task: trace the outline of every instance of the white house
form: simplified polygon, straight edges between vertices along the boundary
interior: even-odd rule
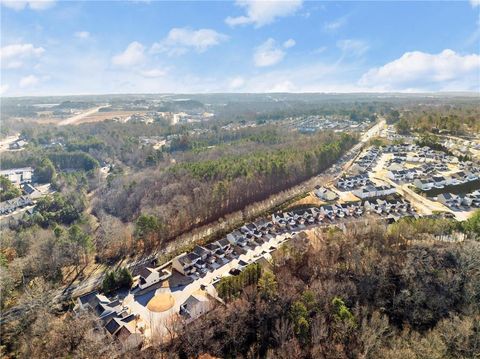
[[[326,201],[332,201],[337,199],[338,197],[338,195],[334,192],[324,187],[320,187],[314,191],[315,195],[319,198]]]
[[[190,320],[194,320],[207,312],[213,308],[213,304],[209,296],[206,292],[201,291],[197,291],[191,295],[181,304],[180,309],[180,314],[184,316]]]
[[[201,260],[200,256],[199,256],[194,253],[184,253],[172,259],[172,267],[176,270],[182,274],[187,276],[196,272],[195,264],[200,260]]]
[[[156,269],[144,267],[139,270],[139,282],[138,286],[140,289],[144,289],[154,284],[164,280],[168,278],[172,274],[168,270],[164,269],[160,271]]]
[[[14,169],[2,170],[0,172],[0,176],[3,176],[7,178],[14,184],[18,186],[19,186],[25,183],[30,183],[32,180],[33,170],[34,169],[30,167],[26,167],[24,168],[18,168]]]

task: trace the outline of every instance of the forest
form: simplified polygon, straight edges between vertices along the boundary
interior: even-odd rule
[[[404,126],[419,132],[428,132],[467,136],[472,133],[480,133],[480,109],[478,104],[471,104],[462,104],[461,106],[453,104],[448,104],[437,106],[430,106],[420,105],[414,106],[407,111],[402,112],[402,118]]]
[[[126,176],[117,176],[100,190],[94,202],[94,213],[104,212],[125,221],[133,221],[142,214],[154,215],[158,220],[154,235],[139,239],[144,241],[146,246],[150,247],[169,240],[193,228],[213,221],[227,214],[241,209],[251,203],[262,200],[273,194],[284,190],[321,172],[333,163],[355,143],[355,137],[346,134],[338,135],[323,134],[316,136],[290,141],[285,144],[278,145],[278,149],[252,150],[242,154],[222,154],[218,158],[201,160],[202,155],[210,157],[212,153],[195,155],[195,161],[187,161],[169,167],[165,170],[151,169]],[[240,152],[243,147],[235,147],[234,152]]]
[[[334,230],[311,232],[307,247],[291,242],[277,251],[270,266],[251,266],[239,280],[222,284],[236,289],[232,291],[223,290],[227,301],[197,321],[187,323],[178,317],[168,324],[169,338],[157,338],[146,350],[124,349],[96,329],[94,319],[88,316],[57,315],[47,310],[48,293],[44,282],[35,282],[29,291],[28,304],[39,309],[26,320],[9,324],[5,341],[19,358],[33,357],[52,358],[64,357],[85,358],[96,352],[101,357],[146,358],[193,358],[208,354],[213,357],[232,358],[476,358],[480,349],[480,247],[473,228],[463,229],[450,220],[438,219],[403,220],[388,227],[373,221],[367,226],[352,226],[345,232]],[[443,236],[460,231],[471,233],[459,242],[437,240]],[[11,333],[17,333],[18,339],[9,343]]]

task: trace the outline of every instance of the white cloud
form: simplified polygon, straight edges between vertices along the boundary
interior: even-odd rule
[[[22,88],[27,88],[32,87],[36,85],[40,82],[40,79],[34,75],[30,75],[28,76],[22,77],[19,83],[19,86]]]
[[[327,49],[327,47],[326,46],[322,46],[314,50],[313,51],[314,54],[320,54],[326,51]]]
[[[247,77],[246,83],[242,86],[242,90],[248,92],[338,92],[346,92],[357,91],[358,86],[351,82],[352,68],[347,64],[340,65],[317,62],[318,63],[307,64],[286,69],[274,70]]]
[[[370,87],[374,87],[384,91],[400,91],[404,90],[423,91],[462,91],[473,90],[478,91],[480,88],[480,54],[461,55],[449,49],[445,49],[440,54],[431,54],[418,51],[408,52],[403,55],[399,58],[380,67],[371,69],[361,77],[359,84]]]
[[[188,28],[172,28],[169,32],[166,38],[159,42],[153,44],[151,49],[153,53],[165,52],[171,55],[178,55],[186,53],[191,49],[200,53],[205,51],[209,48],[215,46],[228,39],[228,36],[217,32],[211,29],[201,29],[195,30]]]
[[[276,43],[274,39],[270,38],[256,48],[254,54],[254,63],[256,67],[265,67],[274,65],[278,63],[283,59],[285,55],[285,51],[280,48],[276,46]]]
[[[9,89],[9,85],[7,84],[2,84],[4,85],[0,85],[0,96],[5,94],[8,90]]]
[[[246,9],[246,16],[232,17],[228,17],[224,20],[228,25],[233,26],[249,24],[254,24],[257,28],[274,22],[276,18],[289,16],[295,13],[302,5],[303,0],[271,0],[267,1],[263,0],[237,0],[236,5]]]
[[[74,33],[74,36],[80,39],[88,39],[90,37],[90,33],[87,31],[78,31]]]
[[[234,89],[238,89],[242,87],[245,83],[245,79],[243,77],[239,76],[232,78],[229,83],[229,88]]]
[[[326,22],[323,27],[325,31],[330,32],[334,32],[338,30],[340,28],[344,26],[347,22],[347,17],[345,16],[343,17],[342,17],[330,22]]]
[[[127,67],[128,66],[133,66],[141,64],[145,61],[145,56],[144,54],[145,48],[140,42],[134,41],[128,45],[124,52],[116,55],[112,58],[112,62],[114,65]]]
[[[5,7],[18,11],[28,8],[35,11],[39,11],[47,9],[55,5],[56,0],[32,0],[28,1],[16,0],[1,0],[0,3]]]
[[[472,7],[475,7],[480,6],[480,0],[470,0],[470,3]]]
[[[362,55],[366,52],[368,51],[369,47],[367,43],[361,40],[349,39],[343,39],[345,40],[341,40],[337,41],[337,47],[343,51],[344,55],[354,56],[358,56],[357,57]]]
[[[150,78],[156,78],[165,76],[167,73],[167,71],[162,69],[154,68],[155,69],[144,70],[140,71],[140,73],[143,77]]]
[[[23,66],[23,61],[32,58],[38,57],[42,55],[45,51],[45,49],[41,47],[36,47],[31,44],[13,44],[0,48],[0,62],[2,63],[2,67],[11,69],[15,68],[19,68]]]
[[[296,45],[296,41],[293,39],[289,39],[287,40],[283,43],[283,47],[286,48],[290,48]]]

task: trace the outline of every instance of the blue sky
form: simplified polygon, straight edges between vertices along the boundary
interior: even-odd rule
[[[480,0],[447,2],[373,1],[368,2],[272,1],[239,0],[235,1],[158,2],[154,1],[1,1],[1,95],[6,96],[104,93],[215,92],[289,92],[478,91],[480,87]]]

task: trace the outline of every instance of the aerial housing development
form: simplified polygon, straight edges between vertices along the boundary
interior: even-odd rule
[[[460,161],[455,155],[418,145],[413,141],[399,144],[371,145],[367,136],[372,132],[365,131],[361,139],[363,143],[359,150],[344,155],[344,168],[327,182],[322,175],[312,181],[320,183],[304,196],[316,198],[318,205],[292,207],[244,224],[221,237],[206,242],[201,241],[167,261],[159,261],[158,257],[150,256],[146,260],[132,264],[128,267],[132,274],[132,283],[130,287],[105,295],[98,289],[78,293],[74,313],[91,312],[96,315],[105,331],[126,346],[149,346],[156,338],[168,335],[168,323],[177,316],[187,323],[196,320],[217,307],[225,304],[222,282],[225,278],[238,276],[252,265],[270,266],[274,257],[286,247],[300,243],[308,245],[313,233],[334,228],[346,233],[373,223],[391,224],[406,218],[415,219],[434,216],[438,213],[462,221],[468,218],[480,205],[479,189],[480,168],[472,160]],[[385,124],[385,120],[380,120],[374,133],[381,139]],[[466,186],[472,190],[461,190]]]
[[[0,357],[7,359],[142,359],[152,358],[185,359],[480,359],[480,105],[479,0],[447,1],[316,1],[294,0],[158,1],[0,0]]]

